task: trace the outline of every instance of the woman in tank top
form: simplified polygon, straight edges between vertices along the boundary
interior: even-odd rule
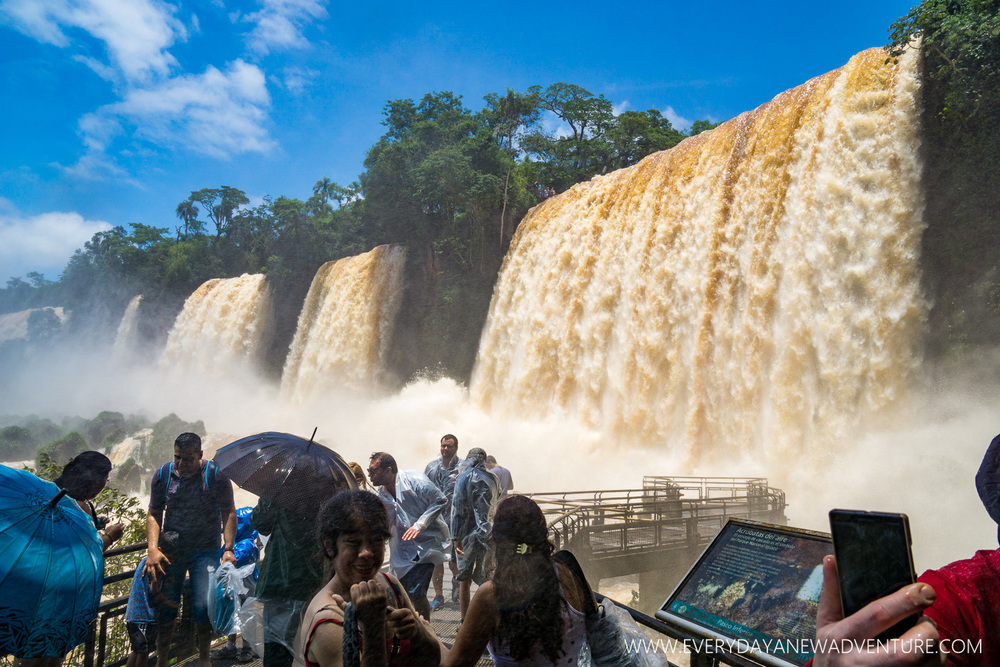
[[[367,667],[437,666],[439,662],[439,643],[430,625],[415,612],[411,602],[395,577],[379,572],[384,559],[386,541],[390,535],[386,510],[380,499],[372,493],[357,490],[339,492],[325,504],[318,517],[318,532],[324,554],[331,564],[333,575],[329,582],[315,595],[306,610],[296,644],[307,667],[339,667],[343,664],[344,632],[344,610],[348,602],[353,602],[357,616],[360,638],[361,663]]]
[[[500,503],[496,511],[491,536],[496,558],[496,568],[493,578],[478,588],[452,649],[442,648],[442,665],[448,667],[474,665],[487,649],[496,665],[530,667],[546,665],[575,665],[585,636],[584,601],[589,592],[584,590],[571,571],[553,561],[554,545],[549,541],[547,526],[542,511],[535,502],[525,496],[511,496]]]

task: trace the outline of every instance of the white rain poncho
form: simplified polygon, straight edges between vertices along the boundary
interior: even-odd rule
[[[426,465],[424,473],[438,488],[446,498],[448,503],[443,512],[443,517],[446,522],[450,521],[452,500],[454,493],[456,480],[459,473],[459,467],[465,460],[456,455],[452,460],[451,465],[446,467],[441,456]]]
[[[480,559],[489,551],[488,536],[492,527],[492,522],[499,495],[499,479],[487,469],[482,459],[468,458],[464,464],[456,482],[450,526],[454,539],[460,539],[465,556],[459,558],[459,568],[463,570],[463,561],[467,559]]]
[[[448,502],[446,498],[428,477],[415,470],[401,470],[395,477],[395,498],[383,487],[379,487],[378,493],[388,512],[392,535],[390,545],[390,565],[396,577],[402,577],[417,563],[442,563],[447,560],[445,555],[450,547],[450,535],[448,527],[441,514]],[[401,537],[411,527],[417,528],[420,532],[416,539],[404,542]]]

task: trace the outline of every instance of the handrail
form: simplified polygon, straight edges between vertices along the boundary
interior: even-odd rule
[[[767,486],[767,478],[678,477],[644,476],[642,489],[613,489],[532,493],[527,495],[537,502],[547,516],[547,525],[560,548],[573,548],[596,558],[606,558],[616,553],[636,553],[650,549],[691,548],[708,540],[709,524],[728,516],[783,522],[786,505],[784,491]],[[629,531],[644,530],[643,537],[634,543],[629,538]]]
[[[98,616],[92,624],[78,660],[65,663],[87,667],[119,667],[126,663],[128,651],[107,662],[108,638],[115,628],[124,628],[124,609],[130,597],[126,594],[102,601],[98,607]],[[192,653],[189,646],[192,632],[184,626],[190,614],[184,613],[178,620],[171,647],[171,653],[175,654],[178,648],[183,649],[179,655],[185,656]],[[109,549],[104,555],[105,563],[114,558],[147,550],[148,542],[142,542]],[[106,575],[103,581],[104,587],[132,579],[137,569],[133,567],[119,573]],[[189,606],[187,586],[185,586],[185,597],[182,605]]]

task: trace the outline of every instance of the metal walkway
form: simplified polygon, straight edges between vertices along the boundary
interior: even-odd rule
[[[558,548],[571,550],[581,562],[589,578],[597,579],[659,570],[692,561],[723,526],[730,516],[779,524],[788,523],[784,513],[786,505],[784,492],[769,486],[766,478],[692,477],[644,476],[642,489],[535,493],[530,495],[542,508],[548,519],[551,534]]]

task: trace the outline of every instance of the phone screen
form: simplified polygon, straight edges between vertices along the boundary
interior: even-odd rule
[[[856,612],[874,600],[890,594],[915,581],[910,535],[907,515],[846,510],[832,510],[829,516],[837,563],[843,608],[845,617]],[[896,637],[914,625],[917,619],[916,615],[887,630],[881,637]]]

